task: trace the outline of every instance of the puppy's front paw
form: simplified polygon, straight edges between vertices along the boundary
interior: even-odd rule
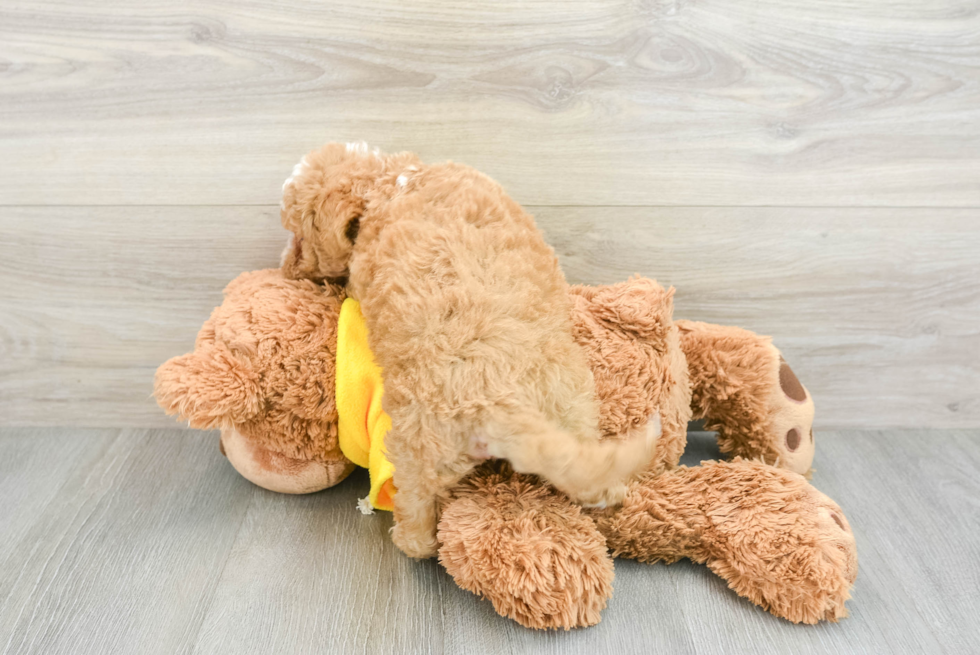
[[[417,559],[427,559],[437,555],[439,545],[435,535],[421,534],[417,531],[408,529],[407,525],[403,523],[397,523],[392,529],[391,534],[393,543],[404,553],[410,557]]]

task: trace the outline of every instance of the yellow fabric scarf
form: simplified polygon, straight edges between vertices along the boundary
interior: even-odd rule
[[[381,402],[383,393],[382,372],[375,362],[368,343],[367,327],[358,302],[349,298],[342,303],[338,324],[338,339],[336,361],[336,404],[338,412],[339,445],[345,456],[357,465],[368,469],[370,477],[369,503],[375,508],[392,511],[395,489],[392,479],[394,468],[385,456],[384,439],[391,426],[390,417],[383,411]]]

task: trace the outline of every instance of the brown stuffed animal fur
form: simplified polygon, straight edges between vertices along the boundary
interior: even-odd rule
[[[264,270],[242,274],[225,288],[226,302],[217,307],[198,333],[194,352],[170,359],[155,374],[155,395],[158,402],[169,414],[177,414],[197,429],[221,428],[221,449],[242,475],[259,486],[282,493],[306,493],[334,486],[356,467],[339,451],[334,381],[337,332],[337,318],[343,298],[342,287],[324,287],[313,282],[285,280],[278,270]]]
[[[602,432],[612,436],[660,411],[664,428],[652,467],[629,490],[620,508],[584,510],[534,476],[517,474],[503,461],[489,461],[456,486],[441,511],[438,533],[441,561],[460,586],[490,599],[499,613],[533,628],[568,628],[596,624],[611,594],[614,556],[669,563],[685,557],[708,565],[738,593],[775,614],[795,622],[835,620],[846,615],[844,605],[857,572],[855,542],[841,508],[805,481],[813,456],[812,400],[767,338],[736,328],[672,320],[672,291],[640,277],[614,286],[571,288],[574,339],[584,350],[595,377]],[[299,494],[328,487],[342,480],[352,467],[337,448],[332,369],[341,289],[284,279],[278,270],[245,273],[225,289],[226,297],[202,329],[194,352],[171,360],[158,369],[155,392],[162,407],[201,428],[221,427],[223,449],[236,469],[259,486]],[[740,456],[729,462],[704,462],[700,467],[677,467],[690,417],[702,417],[718,433],[721,450]]]

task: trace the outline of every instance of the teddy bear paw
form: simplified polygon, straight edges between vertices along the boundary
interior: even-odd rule
[[[784,359],[779,356],[778,383],[774,380],[769,402],[769,420],[768,431],[771,439],[770,444],[776,460],[770,462],[778,467],[809,476],[815,449],[813,428],[814,408],[812,397],[798,379]]]
[[[837,591],[825,595],[821,619],[834,621],[847,615],[844,603],[849,596],[849,590],[855,581],[858,573],[858,562],[855,538],[844,513],[834,501],[816,489],[811,487],[810,492],[810,499],[813,504],[814,530],[815,534],[814,545],[820,552],[827,566],[828,588]]]
[[[460,587],[489,599],[499,614],[513,619],[525,627],[547,629],[584,627],[596,624],[612,592],[613,564],[604,540],[592,520],[562,494],[525,476],[478,475],[443,512],[439,528],[441,562]]]
[[[714,554],[707,563],[711,569],[727,580],[732,589],[776,615],[797,623],[814,624],[822,620],[835,621],[848,615],[845,606],[858,571],[855,539],[844,514],[835,502],[802,480],[797,481],[787,472],[785,482],[770,487],[768,491],[781,497],[779,504],[764,512],[740,513],[735,520],[715,526],[716,534],[725,533],[725,538],[716,544]],[[768,482],[775,483],[779,478],[774,477]]]

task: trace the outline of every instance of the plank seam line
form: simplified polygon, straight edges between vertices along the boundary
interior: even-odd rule
[[[835,210],[844,209],[859,210],[863,209],[928,210],[954,211],[967,210],[980,210],[980,205],[791,205],[710,204],[541,204],[523,204],[522,207],[531,208],[629,209],[696,209],[700,208],[745,209],[812,209]],[[187,208],[244,208],[253,207],[258,208],[279,209],[277,204],[262,203],[230,204],[223,204],[0,204],[0,209],[30,209],[65,208],[88,209],[119,208],[170,208],[174,209]]]
[[[220,589],[229,563],[232,558],[235,548],[242,536],[242,529],[255,502],[258,487],[253,485],[247,506],[243,512],[242,517],[236,530],[234,538],[228,548],[226,556],[207,603],[199,614],[200,620],[192,641],[188,642],[191,647],[189,655],[194,655],[198,650],[203,630]]]

